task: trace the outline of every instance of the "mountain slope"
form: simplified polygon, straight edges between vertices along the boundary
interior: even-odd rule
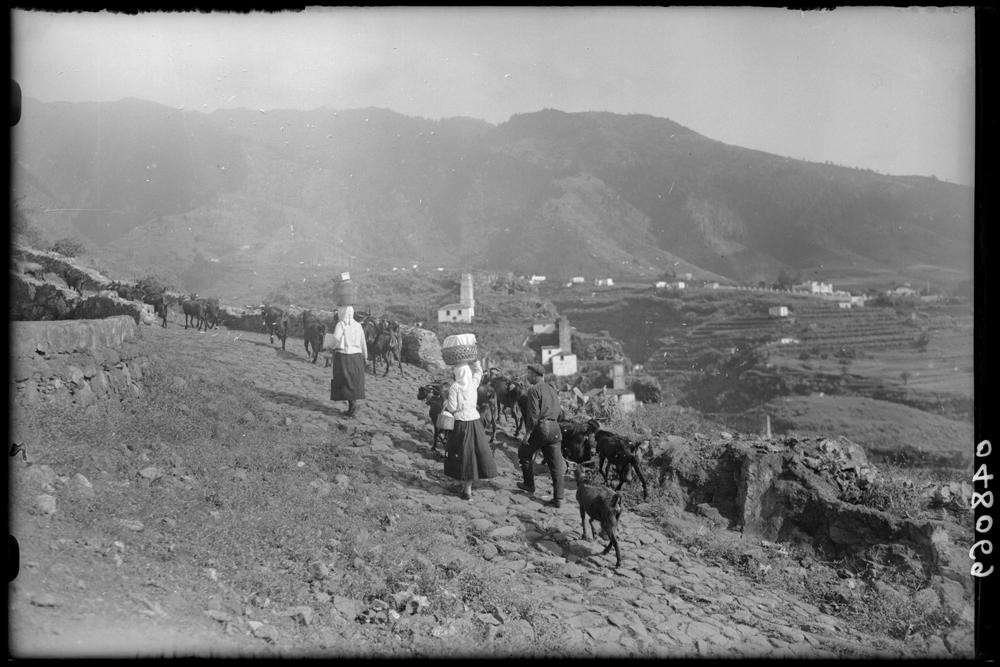
[[[668,269],[715,273],[743,280],[774,279],[781,268],[906,271],[912,265],[929,265],[968,275],[972,268],[972,188],[911,176],[895,176],[802,161],[722,144],[664,118],[596,112],[570,113],[552,110],[516,115],[499,126],[463,117],[434,121],[380,109],[289,111],[220,110],[209,114],[178,110],[138,100],[96,104],[42,103],[26,98],[21,122],[14,129],[13,200],[23,197],[19,212],[50,237],[72,229],[98,249],[94,253],[124,263],[192,262],[209,257],[246,267],[260,261],[345,264],[352,255],[367,264],[430,263],[566,275],[657,275]]]

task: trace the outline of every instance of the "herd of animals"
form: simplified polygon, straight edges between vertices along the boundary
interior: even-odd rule
[[[622,511],[621,489],[634,475],[642,485],[644,500],[647,496],[647,484],[639,464],[639,452],[647,441],[629,438],[603,428],[597,419],[571,420],[562,411],[558,421],[562,435],[561,447],[564,458],[574,466],[583,536],[587,540],[587,522],[594,534],[593,522],[597,521],[610,541],[603,553],[615,549],[616,567],[621,565],[620,549],[615,530]],[[490,443],[495,447],[499,420],[513,421],[515,440],[524,425],[523,416],[527,385],[525,378],[504,373],[492,366],[478,390],[477,408],[490,434]],[[377,374],[377,362],[384,362],[386,376],[394,359],[402,375],[402,339],[399,322],[372,316],[370,311],[353,316],[363,325],[373,374]],[[207,331],[219,325],[219,300],[191,295],[177,302],[185,317],[185,328]],[[419,386],[416,398],[428,405],[428,416],[434,429],[431,441],[432,452],[447,442],[448,432],[439,428],[437,417],[442,412],[448,381],[440,381]],[[324,349],[324,337],[336,323],[336,319],[330,326],[307,309],[300,314],[306,355],[315,365]],[[150,304],[166,328],[169,305],[174,305],[165,292],[146,292],[139,286],[115,282],[109,287],[123,298]],[[277,339],[285,351],[291,315],[279,306],[263,305],[261,312],[261,324],[272,345]],[[596,454],[598,471],[605,485],[590,484],[583,470],[593,467]],[[619,485],[612,491],[608,486],[611,471],[616,473]]]
[[[621,489],[632,477],[632,471],[642,486],[644,500],[648,497],[647,484],[639,464],[640,452],[647,440],[629,438],[604,428],[598,419],[571,420],[562,409],[558,419],[562,437],[561,448],[564,459],[573,464],[577,488],[576,494],[581,516],[583,538],[587,539],[587,521],[594,535],[593,521],[598,521],[609,542],[603,553],[615,549],[617,568],[621,563],[620,549],[615,530],[622,511]],[[498,423],[501,418],[513,421],[515,440],[523,427],[527,384],[524,376],[505,375],[497,368],[491,366],[477,392],[477,409],[490,433],[490,443],[495,447]],[[433,451],[447,442],[448,432],[438,427],[438,416],[443,410],[448,381],[439,381],[418,387],[417,398],[427,404],[429,419],[434,428],[431,445]],[[612,491],[607,487],[588,483],[584,470],[593,466],[596,453],[597,471],[607,486],[609,473],[615,471],[619,485]]]

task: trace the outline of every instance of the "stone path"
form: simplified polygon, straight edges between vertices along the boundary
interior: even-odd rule
[[[893,650],[873,650],[874,638],[860,634],[814,606],[781,591],[755,587],[754,582],[699,560],[631,512],[624,513],[621,533],[622,567],[615,570],[613,552],[602,556],[604,540],[583,541],[573,480],[567,480],[567,503],[555,510],[515,488],[520,478],[513,441],[500,433],[495,454],[501,476],[476,485],[472,501],[462,501],[450,492],[456,483],[443,475],[443,458],[429,449],[431,431],[424,404],[416,399],[416,388],[433,376],[414,366],[405,365],[402,377],[394,367],[387,377],[366,375],[367,395],[355,420],[341,417],[347,404],[328,401],[330,369],[306,361],[302,340],[289,337],[284,353],[263,334],[222,330],[199,334],[173,325],[167,329],[143,327],[143,334],[183,354],[254,366],[253,382],[263,397],[305,429],[339,434],[352,442],[357,457],[372,459],[367,465],[379,468],[412,499],[414,505],[471,525],[479,537],[475,555],[489,561],[490,574],[514,591],[542,601],[544,612],[569,626],[566,644],[581,654],[599,656],[698,656],[783,658],[896,657],[919,655],[919,648],[892,642]],[[539,493],[549,490],[547,470],[538,466]]]

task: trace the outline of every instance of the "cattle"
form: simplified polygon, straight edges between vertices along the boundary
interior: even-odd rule
[[[372,373],[375,374],[375,365],[374,346],[376,338],[379,332],[379,325],[378,320],[369,314],[362,321],[362,325],[365,337],[368,355],[368,360],[372,361]]]
[[[326,325],[321,321],[310,310],[304,310],[302,314],[302,320],[304,344],[307,357],[311,357],[311,361],[315,364],[321,351],[323,341],[326,331]]]
[[[201,324],[206,332],[210,328],[216,328],[218,322],[220,310],[219,302],[217,298],[202,298],[203,306]]]
[[[155,314],[162,319],[162,328],[167,326],[168,307],[165,292],[161,292],[156,294],[150,294],[143,297],[143,302],[153,306]]]
[[[599,457],[598,469],[607,484],[608,473],[613,465],[619,479],[619,483],[615,490],[620,491],[625,482],[630,480],[630,473],[634,470],[643,488],[643,499],[647,498],[647,485],[639,465],[639,458],[638,451],[646,441],[640,440],[631,440],[623,436],[601,429],[595,435],[597,452]]]
[[[278,307],[265,305],[262,311],[262,324],[269,337],[270,344],[273,344],[276,336],[280,340],[282,352],[285,350],[289,323],[289,316],[284,310]]]
[[[190,298],[182,302],[181,307],[185,317],[185,329],[189,328],[189,324],[193,325],[196,329],[200,329],[200,324],[204,314],[204,304],[202,300],[195,298],[193,294]]]
[[[490,444],[494,443],[497,428],[495,408],[495,393],[493,387],[487,383],[481,383],[477,389],[477,409],[485,426],[488,420],[490,428]]]
[[[373,374],[376,373],[376,364],[378,360],[384,361],[386,368],[383,376],[387,375],[390,367],[390,356],[396,360],[401,375],[402,373],[401,359],[402,353],[402,336],[397,322],[386,320],[382,320],[378,325],[378,329],[370,351],[373,363]]]
[[[432,451],[436,451],[436,446],[440,443],[443,447],[446,443],[449,432],[438,428],[437,419],[443,409],[445,399],[444,395],[446,383],[424,385],[418,388],[417,398],[423,401],[428,405],[429,409],[428,415],[434,430],[432,440]]]
[[[578,422],[559,420],[559,426],[562,434],[561,447],[563,455],[566,460],[581,464],[589,462],[593,457],[596,446],[596,433],[601,429],[601,423],[594,419],[583,422]]]
[[[519,416],[518,399],[523,392],[523,385],[519,379],[508,377],[501,375],[499,369],[489,368],[488,383],[493,387],[497,418],[502,417],[507,417],[508,413],[515,423],[515,437],[521,426],[521,417]]]
[[[62,274],[62,276],[69,287],[75,291],[81,296],[83,295],[83,285],[86,279],[84,275],[77,271],[65,270]]]

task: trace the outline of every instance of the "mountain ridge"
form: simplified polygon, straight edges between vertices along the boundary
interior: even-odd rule
[[[516,115],[497,125],[464,116],[433,121],[382,108],[293,110],[181,110],[134,98],[108,103],[44,103],[25,97],[21,122],[13,128],[12,198],[22,219],[51,237],[74,229],[99,258],[153,267],[208,258],[243,266],[268,258],[289,262],[342,263],[352,255],[373,263],[407,261],[558,275],[656,276],[672,270],[725,276],[737,281],[774,280],[780,270],[906,271],[916,265],[937,267],[942,275],[972,275],[972,188],[918,176],[895,176],[859,169],[799,160],[717,142],[664,117],[599,111],[567,112],[550,109]]]

